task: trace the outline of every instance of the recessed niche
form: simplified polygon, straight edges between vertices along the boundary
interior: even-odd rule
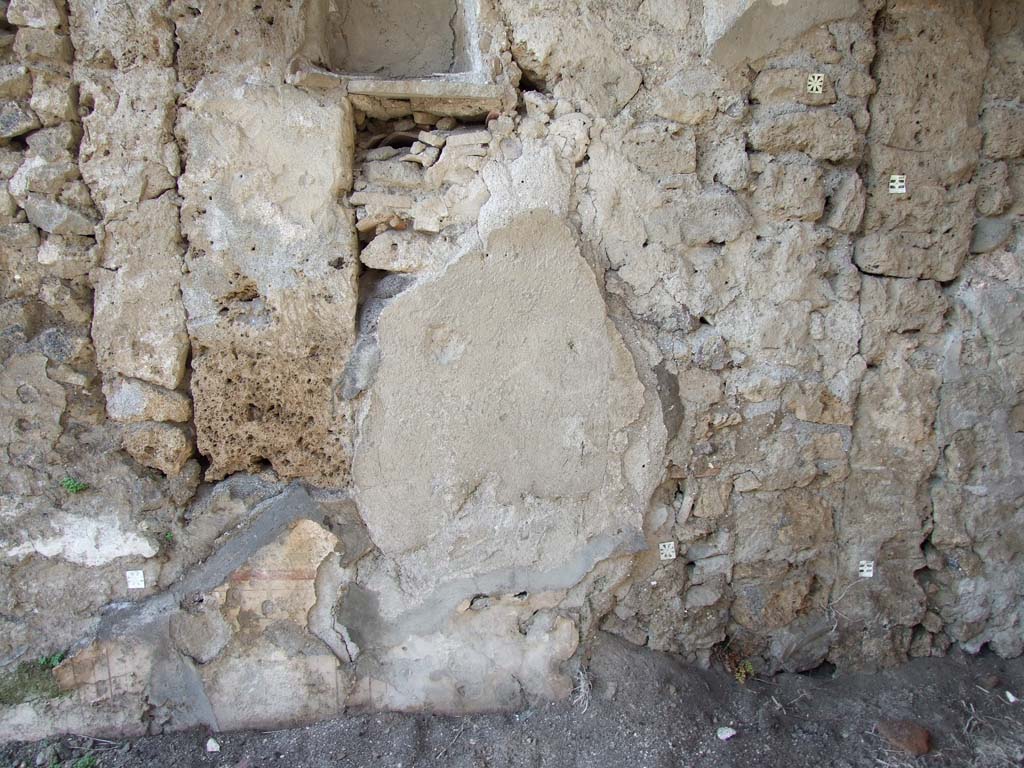
[[[322,51],[329,69],[337,73],[383,78],[420,78],[469,72],[474,69],[471,48],[475,17],[473,0],[328,0],[323,29]]]

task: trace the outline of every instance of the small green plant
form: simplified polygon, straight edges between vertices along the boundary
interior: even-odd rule
[[[79,758],[72,764],[72,768],[95,768],[98,764],[97,758],[92,755],[86,755]]]
[[[77,494],[89,489],[89,485],[69,476],[61,480],[60,483],[61,487],[70,494]]]
[[[172,531],[168,531],[163,534],[164,540],[168,543],[174,543],[174,535]]]
[[[43,668],[51,670],[56,668],[59,664],[63,662],[66,657],[66,652],[59,652],[48,656],[41,656],[38,661],[38,664]]]
[[[734,672],[734,676],[738,683],[745,684],[748,678],[753,677],[754,673],[753,665],[749,659],[744,659],[737,664]]]

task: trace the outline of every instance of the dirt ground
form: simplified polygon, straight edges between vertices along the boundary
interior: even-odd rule
[[[167,766],[330,768],[411,768],[415,766],[645,768],[730,767],[898,768],[902,766],[989,768],[1024,766],[1024,700],[1011,704],[1005,692],[1024,699],[1024,659],[1005,661],[990,655],[971,657],[958,653],[942,659],[920,659],[896,670],[876,674],[828,675],[780,675],[768,680],[755,677],[741,685],[725,670],[704,671],[683,665],[674,659],[602,635],[596,645],[585,678],[570,701],[514,713],[460,718],[404,714],[358,713],[309,727],[275,731],[216,734],[220,753],[206,753],[207,732],[187,732],[126,741],[89,739],[71,736],[56,741],[0,745],[0,768],[57,764],[64,768],[148,768]],[[933,744],[931,754],[917,759],[895,748],[878,733],[878,722],[909,718],[931,731]],[[716,734],[723,727],[735,729],[736,735],[724,742]]]

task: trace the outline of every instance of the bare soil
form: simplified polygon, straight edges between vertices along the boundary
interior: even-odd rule
[[[95,740],[71,736],[39,743],[13,743],[0,747],[0,768],[57,764],[69,768],[144,768],[183,766],[325,768],[411,768],[415,766],[646,768],[705,766],[716,768],[822,767],[839,768],[926,766],[1005,768],[1024,766],[1024,701],[1011,704],[1005,692],[1024,699],[1024,659],[1006,661],[990,655],[919,659],[892,671],[834,676],[824,670],[808,675],[781,674],[767,680],[755,676],[741,685],[727,670],[699,670],[669,656],[633,647],[607,635],[598,639],[584,677],[568,702],[540,706],[518,713],[462,717],[362,712],[304,728],[215,734],[221,752],[206,752],[207,732],[186,732],[130,740]],[[911,719],[931,731],[933,747],[929,756],[915,758],[894,747],[878,734],[879,720]],[[719,727],[733,728],[737,734],[725,742],[717,737]]]

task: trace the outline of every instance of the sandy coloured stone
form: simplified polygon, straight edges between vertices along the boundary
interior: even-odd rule
[[[194,452],[194,444],[189,430],[185,427],[170,424],[146,422],[127,427],[124,433],[122,444],[125,450],[142,465],[156,469],[171,477],[178,475]]]

